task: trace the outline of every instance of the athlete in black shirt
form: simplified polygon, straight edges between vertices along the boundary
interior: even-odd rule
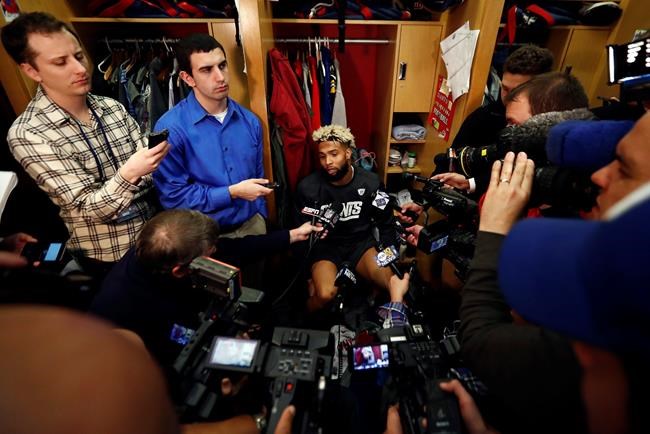
[[[314,141],[318,143],[318,152],[321,169],[302,180],[297,187],[297,203],[299,213],[306,207],[322,210],[329,208],[340,210],[340,217],[334,228],[328,231],[326,236],[314,245],[310,253],[311,273],[314,289],[308,302],[308,308],[313,311],[321,308],[336,295],[338,289],[335,285],[336,274],[342,262],[347,261],[351,263],[358,275],[378,286],[387,289],[392,272],[389,268],[380,268],[377,264],[375,258],[377,254],[376,243],[371,232],[372,222],[378,226],[382,243],[386,246],[395,245],[395,231],[392,226],[394,219],[391,209],[383,203],[375,200],[377,192],[381,190],[381,183],[377,175],[351,165],[352,149],[355,140],[349,129],[334,124],[320,128],[313,133]],[[308,220],[309,216],[301,213],[302,220]]]

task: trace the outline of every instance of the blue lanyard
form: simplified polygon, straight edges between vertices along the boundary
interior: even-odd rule
[[[92,107],[89,105],[90,112],[96,120],[104,138],[105,145],[109,159],[113,166],[115,171],[119,170],[119,164],[113,152],[105,130],[101,121]],[[106,181],[106,177],[104,171],[103,166],[91,142],[85,133],[81,124],[77,119],[73,117],[79,128],[81,134],[95,160],[102,183]]]

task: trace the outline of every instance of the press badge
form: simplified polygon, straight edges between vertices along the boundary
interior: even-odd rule
[[[122,223],[130,220],[140,216],[140,212],[139,209],[136,204],[132,204],[120,213],[116,220],[116,223]]]

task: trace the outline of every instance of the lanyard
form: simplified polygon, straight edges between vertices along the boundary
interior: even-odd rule
[[[96,120],[103,136],[107,154],[116,172],[119,169],[119,165],[110,145],[107,135],[100,118],[97,115],[92,106],[89,106],[91,113]],[[102,183],[106,181],[106,177],[104,171],[102,163],[94,148],[92,143],[84,132],[82,124],[77,119],[73,117],[79,128],[81,134],[95,160]]]

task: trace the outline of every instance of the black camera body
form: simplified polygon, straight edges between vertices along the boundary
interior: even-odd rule
[[[445,217],[445,218],[423,228],[418,237],[418,249],[427,254],[437,252],[454,264],[457,276],[463,281],[466,277],[474,250],[476,233],[478,226],[478,207],[475,201],[453,189],[445,188],[442,182],[406,173],[405,179],[423,183],[422,194],[426,205],[433,208]]]
[[[297,406],[298,414],[294,420],[294,432],[305,433],[318,433],[323,424],[323,402],[325,397],[327,380],[330,375],[332,361],[331,352],[332,342],[330,332],[323,331],[275,327],[271,343],[262,343],[256,340],[240,339],[216,336],[208,356],[207,368],[229,371],[237,371],[260,375],[269,381],[270,400],[267,432],[274,432],[281,415],[288,405],[293,404]]]
[[[417,324],[407,326],[384,329],[377,332],[379,344],[388,346],[389,366],[385,368],[390,371],[391,376],[386,389],[386,404],[399,402],[402,425],[406,433],[416,434],[449,434],[462,432],[462,425],[458,403],[455,395],[442,391],[439,386],[439,382],[449,378],[449,356],[441,345],[434,341],[424,326]],[[426,428],[422,428],[422,420],[426,420]]]

